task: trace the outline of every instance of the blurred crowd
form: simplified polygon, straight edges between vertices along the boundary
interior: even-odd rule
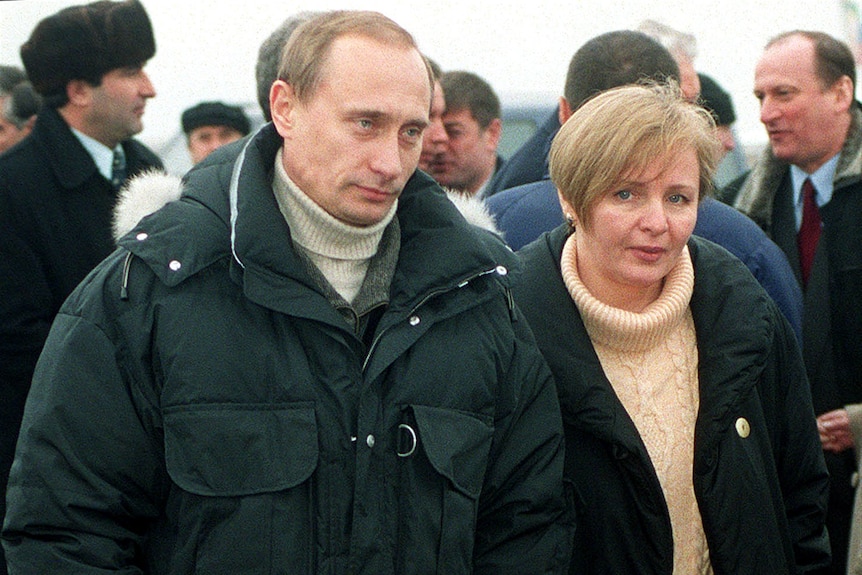
[[[769,144],[751,164],[738,165],[735,104],[718,79],[698,71],[697,38],[652,19],[563,49],[572,57],[552,112],[509,158],[498,151],[504,129],[500,99],[486,79],[419,52],[409,32],[377,12],[345,11],[292,13],[261,43],[254,77],[263,126],[237,103],[202,98],[178,118],[193,168],[180,179],[165,172],[163,159],[136,139],[157,89],[145,71],[159,36],[139,0],[104,0],[47,14],[20,49],[21,63],[0,66],[0,460],[4,561],[9,573],[369,573],[862,574],[862,512],[856,446],[862,438],[862,109],[856,98],[856,61],[846,44],[819,30],[777,30],[758,58],[753,85]]]

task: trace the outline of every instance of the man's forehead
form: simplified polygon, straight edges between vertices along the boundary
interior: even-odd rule
[[[415,71],[421,71],[423,79],[427,76],[425,64],[420,52],[416,48],[391,42],[385,42],[372,37],[350,34],[340,36],[333,41],[323,62],[320,77],[321,84],[338,80],[345,71],[351,71],[362,75],[364,67],[370,67],[369,73],[385,71],[389,68],[397,67],[398,71],[392,70],[388,71],[400,74],[404,74],[409,67],[415,67]],[[431,93],[431,84],[429,76],[425,81],[430,99]],[[382,61],[387,64],[383,70],[376,68]],[[366,59],[370,59],[373,63],[369,64]],[[408,54],[408,58],[402,58]]]
[[[471,121],[475,122],[476,120],[472,112],[469,107],[459,107],[457,108],[447,108],[445,111],[445,115],[444,119],[452,123],[463,123],[466,121]]]
[[[794,84],[801,82],[817,81],[817,74],[813,54],[807,54],[800,50],[795,49],[789,50],[782,50],[777,47],[770,47],[776,50],[765,52],[755,69],[755,88],[760,89],[772,86]]]
[[[790,36],[776,42],[765,49],[758,64],[758,69],[766,66],[798,71],[807,69],[814,70],[814,45],[810,39],[800,36]]]

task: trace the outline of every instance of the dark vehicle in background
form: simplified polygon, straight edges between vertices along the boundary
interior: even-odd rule
[[[504,105],[501,110],[503,125],[501,140],[498,146],[498,154],[507,159],[512,156],[525,141],[531,137],[538,127],[544,123],[551,114],[556,113],[556,107],[544,105],[520,104],[509,106]]]

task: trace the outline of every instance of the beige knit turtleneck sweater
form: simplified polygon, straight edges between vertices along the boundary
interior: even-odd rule
[[[304,251],[330,284],[348,302],[352,304],[362,285],[371,259],[376,253],[383,233],[397,211],[397,200],[382,221],[372,226],[362,227],[348,225],[334,218],[304,193],[290,180],[281,161],[282,149],[276,154],[273,188],[280,210],[290,228],[293,242]]]
[[[693,320],[689,306],[694,280],[693,268],[687,246],[666,278],[660,296],[642,312],[636,313],[608,306],[592,296],[578,275],[576,234],[572,234],[565,244],[561,260],[563,279],[580,313],[608,380],[637,428],[656,471],[666,500],[673,530],[675,575],[712,574],[708,548],[693,487],[694,428],[699,405],[697,345]]]

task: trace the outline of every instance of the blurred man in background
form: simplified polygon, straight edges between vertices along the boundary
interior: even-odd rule
[[[9,149],[29,135],[35,123],[36,117],[42,105],[41,97],[33,88],[29,82],[25,81],[15,85],[7,96],[0,98],[0,154]]]
[[[445,101],[445,111],[442,118],[448,141],[440,153],[436,154],[430,165],[430,173],[441,185],[479,198],[483,197],[486,186],[495,173],[503,164],[503,159],[496,153],[502,132],[500,100],[489,84],[476,74],[465,71],[451,71],[443,74],[440,81],[442,92],[441,96]]]
[[[0,305],[0,492],[4,492],[31,377],[54,317],[65,299],[85,276],[115,248],[111,230],[112,213],[119,190],[128,177],[162,165],[151,151],[131,137],[141,131],[146,101],[156,93],[143,67],[156,51],[151,23],[141,3],[131,0],[123,2],[102,2],[66,8],[40,21],[21,50],[21,57],[32,85],[44,100],[30,136],[0,157]],[[5,515],[5,498],[0,504]]]
[[[184,111],[181,117],[181,122],[183,130],[186,135],[188,148],[193,164],[197,164],[217,148],[242,138],[250,132],[250,120],[240,107],[227,105],[221,102],[202,102]]]

